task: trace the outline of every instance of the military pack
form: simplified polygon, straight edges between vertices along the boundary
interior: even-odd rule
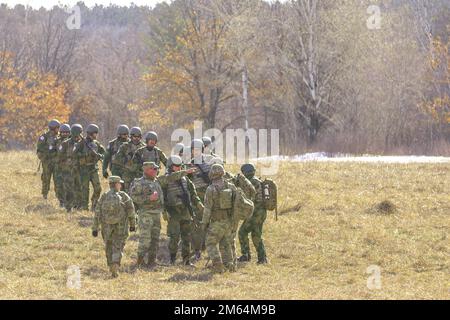
[[[104,195],[104,198],[101,203],[101,219],[103,223],[110,224],[116,224],[120,222],[125,218],[126,214],[124,207],[124,196],[117,192],[109,192]]]
[[[235,218],[239,220],[245,220],[250,217],[253,213],[254,209],[254,205],[253,201],[249,199],[241,188],[237,188],[236,192],[235,193],[233,209],[234,211],[233,213]]]
[[[262,181],[263,203],[264,208],[268,210],[276,210],[277,206],[277,188],[278,190],[276,183],[271,179],[266,179]]]

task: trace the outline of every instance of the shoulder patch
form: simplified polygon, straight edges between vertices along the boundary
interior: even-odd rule
[[[46,140],[45,139],[45,136],[40,136],[39,140],[42,141]]]

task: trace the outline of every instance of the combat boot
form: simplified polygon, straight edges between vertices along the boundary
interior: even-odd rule
[[[176,259],[176,253],[174,254],[171,253],[170,256],[170,263],[171,265],[175,265]]]
[[[265,257],[260,257],[262,258],[258,258],[257,264],[267,264],[268,262],[267,258]]]
[[[249,252],[248,254],[244,254],[238,258],[238,262],[247,262],[251,261],[251,256]]]
[[[199,261],[201,258],[201,252],[200,250],[196,250],[195,252],[194,259],[195,261]]]
[[[190,262],[189,258],[187,258],[183,260],[183,265],[185,266],[194,267],[194,264]]]
[[[224,268],[223,264],[220,260],[215,260],[212,262],[212,266],[211,269],[213,273],[223,273],[225,271]]]
[[[156,256],[151,254],[149,254],[148,257],[148,265],[147,263],[148,268],[151,268],[149,269],[156,267]]]
[[[111,274],[113,278],[117,278],[118,277],[118,273],[119,265],[117,264],[112,264],[110,268]]]

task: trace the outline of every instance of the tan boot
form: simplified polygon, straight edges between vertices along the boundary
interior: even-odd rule
[[[117,278],[118,276],[119,265],[117,264],[112,264],[110,268],[111,274],[113,278]]]

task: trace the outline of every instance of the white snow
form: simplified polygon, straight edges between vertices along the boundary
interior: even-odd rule
[[[300,155],[290,156],[272,156],[255,159],[258,162],[286,161],[293,162],[350,162],[373,163],[387,163],[398,164],[421,163],[450,163],[450,157],[430,156],[386,156],[368,155],[358,156],[342,154],[337,154],[333,155],[323,152],[319,152],[315,153],[308,153]]]

